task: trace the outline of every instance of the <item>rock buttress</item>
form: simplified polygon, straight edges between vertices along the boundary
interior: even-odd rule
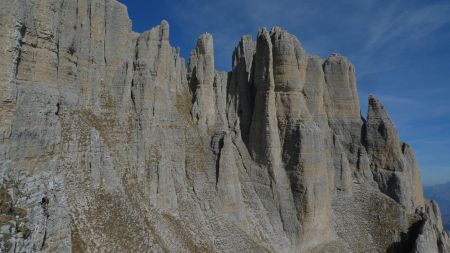
[[[113,0],[4,0],[0,4],[0,58],[0,191],[2,202],[0,247],[2,251],[82,252],[97,249],[101,251],[206,252],[380,252],[398,249],[411,249],[417,252],[447,252],[449,243],[448,234],[443,231],[437,206],[423,200],[418,168],[412,148],[400,141],[391,120],[378,101],[371,98],[367,120],[361,119],[356,87],[355,68],[344,56],[333,55],[325,59],[308,55],[295,37],[282,29],[261,30],[255,43],[249,36],[243,37],[233,53],[232,71],[227,73],[215,71],[212,35],[202,35],[186,64],[169,42],[169,24],[164,22],[142,34],[134,33],[125,6]]]

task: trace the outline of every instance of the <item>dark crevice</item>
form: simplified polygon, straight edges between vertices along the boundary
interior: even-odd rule
[[[133,107],[134,110],[137,114],[136,101],[136,100],[133,89],[135,85],[134,84],[134,80],[132,80],[131,83],[131,89],[130,94]]]
[[[377,129],[378,133],[384,138],[382,139],[387,139],[388,135],[387,128],[384,122],[380,122],[380,123]]]
[[[40,249],[42,251],[44,248],[46,243],[47,237],[47,226],[49,214],[48,208],[49,200],[47,197],[43,197],[40,203],[43,210],[43,213],[45,217],[45,225],[44,234],[42,242]]]
[[[361,119],[363,123],[361,127],[361,141],[360,139],[361,144],[366,148],[367,151],[367,121],[361,114]]]
[[[222,137],[219,141],[219,152],[217,156],[216,163],[216,185],[218,184],[220,169],[220,161],[222,153],[222,149],[224,145],[224,140]]]
[[[356,168],[359,170],[361,170],[361,158],[362,154],[361,149],[358,149],[357,155]]]
[[[104,33],[103,48],[104,64],[107,65],[106,49],[107,35],[107,4],[105,4],[104,11]]]
[[[92,39],[92,8],[91,10],[92,6],[91,7],[92,3],[90,3],[88,8],[87,11],[87,15],[89,18],[89,38]]]
[[[153,92],[152,108],[152,117],[156,116],[155,115],[155,109],[157,100],[156,93],[157,92]],[[155,88],[152,90],[155,91]]]
[[[139,45],[139,39],[137,39],[136,42],[135,49],[135,53],[134,58],[135,56],[135,61],[133,65],[134,70],[138,69],[137,68],[137,61],[139,58],[139,49],[138,51]]]
[[[21,37],[22,38],[24,37],[27,29],[25,25],[23,24],[22,24],[19,30]],[[21,40],[18,42],[23,43],[23,41]]]
[[[138,51],[139,45],[139,39],[137,39],[134,46],[134,59],[132,63],[132,69],[133,75],[138,71],[139,67],[138,65],[139,53],[139,49]],[[130,94],[132,105],[135,112],[136,113],[138,113],[137,109],[136,98],[135,89],[137,88],[135,83],[135,79],[134,76],[133,76],[131,81],[131,85]],[[138,118],[138,122],[140,129],[141,127],[140,118],[139,120]],[[128,62],[127,64],[127,70],[128,68]]]
[[[407,147],[408,149],[408,144],[404,142],[402,144],[401,151],[402,149],[402,154],[405,154]]]
[[[304,144],[302,142],[302,130],[300,125],[298,125],[293,128],[286,131],[283,137],[284,141],[282,148],[283,151],[282,156],[282,160],[285,165],[286,169],[286,173],[288,177],[289,182],[290,190],[294,199],[294,205],[297,211],[296,218],[301,221],[301,216],[304,211],[302,209],[302,202],[307,194],[308,190],[304,181],[302,178],[304,175],[304,167],[300,161],[301,153]],[[335,135],[332,136],[335,138]]]
[[[61,30],[62,25],[63,27],[63,19],[60,19],[59,25],[57,29],[56,39],[57,37],[56,44],[56,48],[57,46],[56,53],[57,61],[56,70],[57,80],[59,80],[59,76],[60,60],[60,37],[62,33]],[[65,0],[62,0],[60,4],[60,12],[63,10],[65,2]]]
[[[249,142],[250,131],[253,119],[253,115],[254,111],[256,94],[256,90],[254,82],[255,77],[255,59],[256,55],[254,53],[252,60],[252,61],[249,74],[246,72],[249,77],[248,85],[249,97],[248,102],[249,100],[249,105],[248,103],[249,108],[244,108],[244,110],[249,110],[248,114],[248,119],[245,119],[246,125],[241,126],[241,132],[245,134],[246,137],[245,137],[244,141],[248,148]]]
[[[422,234],[424,226],[425,226],[427,219],[423,217],[422,218],[422,219],[411,225],[407,232],[408,233],[402,233],[401,236],[401,240],[390,245],[387,251],[387,253],[409,252],[413,252],[417,240],[420,234]]]
[[[69,54],[73,56],[74,55],[76,51],[75,46],[74,44],[76,43],[72,42],[71,47],[70,45],[67,51]]]
[[[17,78],[19,67],[19,66],[21,62],[22,51],[23,41],[24,38],[27,30],[27,27],[24,25],[26,24],[20,24],[20,25],[17,30],[19,33],[19,35],[17,39],[17,45],[16,51],[17,49],[17,54],[15,59],[14,74],[13,72],[14,78],[15,81]]]
[[[256,92],[253,84],[255,63],[255,54],[252,55],[251,66],[247,66],[248,62],[243,54],[239,59],[236,54],[235,65],[229,75],[229,84],[227,88],[228,102],[235,98],[234,104],[236,105],[237,115],[239,119],[239,127],[244,144],[249,148],[249,138],[253,115]]]
[[[199,84],[199,80],[197,78],[197,70],[195,66],[194,69],[192,71],[191,77],[189,78],[188,83],[192,95],[192,104],[194,104],[196,99],[196,90]]]
[[[60,46],[59,35],[58,38],[56,42],[56,59],[57,61],[56,66],[56,70],[57,80],[59,80],[59,75],[60,59]]]
[[[44,249],[47,238],[47,228],[45,228],[43,240],[41,245],[40,250],[41,251]]]
[[[220,172],[220,162],[222,154],[222,150],[224,146],[224,141],[226,133],[224,132],[218,132],[220,133],[216,133],[212,138],[211,143],[211,147],[215,156],[215,160],[216,178],[216,186],[217,186],[219,178]]]
[[[46,197],[42,198],[42,199],[40,203],[43,210],[44,215],[47,217],[49,217],[49,213],[48,209],[49,199]]]
[[[157,186],[156,193],[158,194],[159,192],[160,182],[159,167],[159,163],[156,167],[157,184]]]
[[[387,184],[387,191],[384,193],[387,195],[396,201],[396,202],[401,203],[401,194],[402,196],[401,189],[401,184],[400,179],[398,175],[394,173],[392,173],[388,179]]]

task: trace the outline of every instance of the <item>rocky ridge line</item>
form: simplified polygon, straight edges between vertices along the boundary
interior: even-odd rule
[[[215,71],[213,37],[209,34],[201,35],[186,64],[169,40],[169,25],[166,21],[142,34],[134,33],[125,6],[113,0],[3,0],[0,4],[0,54],[0,208],[0,249],[5,252],[89,252],[93,251],[140,252],[450,252],[448,233],[444,231],[437,204],[424,200],[415,156],[410,146],[400,141],[394,125],[380,102],[371,96],[367,118],[361,117],[354,66],[343,56],[334,54],[325,59],[308,55],[296,37],[281,28],[260,29],[255,42],[248,36],[243,36],[232,54],[232,69],[229,73]]]

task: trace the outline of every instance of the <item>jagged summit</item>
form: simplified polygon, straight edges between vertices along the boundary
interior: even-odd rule
[[[325,59],[308,55],[295,36],[280,28],[260,30],[255,42],[250,36],[243,36],[232,53],[232,70],[228,73],[215,71],[213,38],[209,33],[200,36],[186,63],[169,41],[169,25],[166,21],[144,33],[133,33],[125,6],[113,0],[41,0],[2,0],[0,6],[0,60],[0,246],[2,252],[268,252],[449,252],[448,234],[443,230],[438,205],[423,199],[418,166],[412,149],[400,140],[392,122],[382,105],[375,98],[370,98],[367,120],[361,119],[354,66],[344,56],[332,55]]]

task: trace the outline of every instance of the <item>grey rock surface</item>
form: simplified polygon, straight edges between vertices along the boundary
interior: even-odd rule
[[[232,55],[232,70],[228,73],[215,71],[213,37],[209,34],[201,34],[187,64],[169,41],[170,27],[166,21],[140,35],[132,31],[126,7],[114,0],[1,0],[0,8],[0,252],[418,252],[449,252],[450,240],[442,225],[439,209],[435,203],[424,200],[415,156],[410,146],[400,141],[393,124],[380,102],[370,97],[367,120],[361,117],[354,66],[344,57],[335,53],[326,59],[308,55],[296,37],[281,28],[261,29],[254,43],[249,35],[241,38]]]
[[[374,174],[374,180],[378,183],[380,190],[404,206],[409,210],[414,210],[415,207],[424,206],[423,191],[415,156],[409,145],[400,141],[394,125],[379,101],[373,97],[369,97],[369,103],[367,120],[365,123],[365,141],[366,149],[371,159],[371,167]]]

